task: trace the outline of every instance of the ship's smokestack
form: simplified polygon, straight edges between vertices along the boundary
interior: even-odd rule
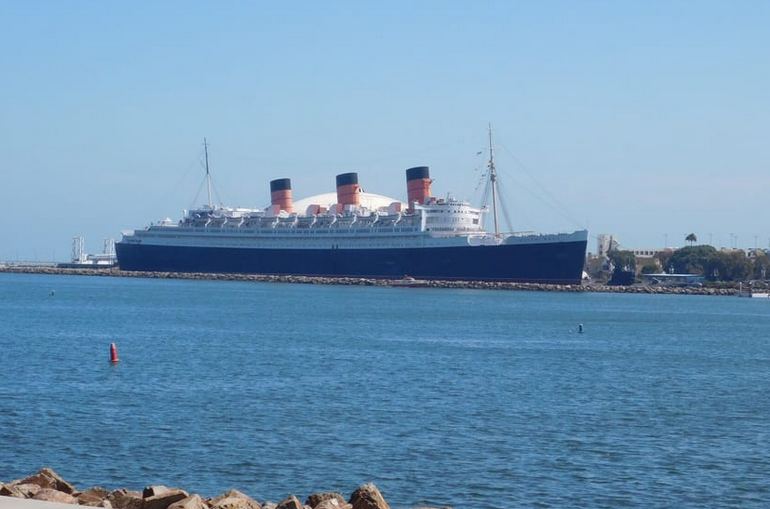
[[[431,181],[429,173],[429,167],[425,166],[407,168],[406,173],[408,200],[408,209],[412,210],[415,202],[422,206],[431,195]]]
[[[345,205],[353,205],[358,206],[360,203],[360,187],[358,183],[358,177],[357,173],[345,173],[336,176],[337,202],[341,210],[344,209]]]
[[[276,214],[281,210],[291,213],[293,212],[293,208],[291,182],[290,178],[274,179],[270,183],[271,199],[271,203]]]

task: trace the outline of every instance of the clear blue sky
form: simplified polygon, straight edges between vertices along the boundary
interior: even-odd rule
[[[500,144],[499,161],[514,228],[559,232],[587,225],[593,234],[611,232],[627,247],[660,247],[667,232],[670,244],[681,244],[687,232],[726,246],[735,232],[742,246],[768,246],[770,232],[770,1],[360,2],[197,2],[5,1],[0,2],[0,77],[0,148],[2,155],[0,259],[68,257],[72,235],[85,234],[89,250],[97,250],[104,238],[167,216],[176,218],[191,205],[201,182],[201,139],[208,136],[216,185],[222,201],[232,205],[261,206],[268,202],[268,180],[291,176],[296,197],[332,190],[336,173],[357,170],[365,190],[404,198],[404,168],[429,164],[436,191],[474,199],[487,121],[493,122]]]

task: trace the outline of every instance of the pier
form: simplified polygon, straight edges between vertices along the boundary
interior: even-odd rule
[[[117,268],[67,268],[51,266],[0,266],[0,273],[44,274],[49,275],[66,275],[160,279],[202,280],[307,284],[318,285],[404,287],[402,280],[352,277],[327,277],[288,275],[271,275],[224,273],[145,272],[141,271],[124,271]],[[734,296],[739,294],[738,287],[685,287],[645,285],[617,286],[590,283],[579,285],[486,281],[468,281],[426,280],[421,282],[420,288],[438,288],[558,292],[567,293],[590,293],[594,292],[636,294],[666,294],[689,295]]]

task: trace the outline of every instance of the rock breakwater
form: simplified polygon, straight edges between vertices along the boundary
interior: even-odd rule
[[[11,497],[111,509],[390,509],[389,505],[376,485],[369,483],[359,486],[347,499],[339,492],[318,492],[309,495],[303,504],[297,496],[291,494],[279,502],[259,501],[237,490],[230,490],[212,498],[205,498],[197,494],[191,494],[183,489],[157,485],[146,486],[142,492],[129,490],[124,488],[110,490],[100,487],[92,487],[81,491],[65,480],[50,468],[43,468],[37,473],[26,478],[6,483],[0,482],[0,496]],[[420,505],[419,509],[452,509],[447,507],[443,508],[432,508]]]
[[[329,285],[360,286],[442,288],[561,292],[576,293],[600,292],[607,293],[701,295],[737,295],[739,289],[733,288],[653,286],[649,285],[615,286],[595,284],[572,285],[529,283],[473,281],[422,280],[407,284],[402,280],[364,278],[285,275],[161,272],[123,271],[119,269],[95,269],[48,267],[10,267],[0,267],[0,272],[34,274],[148,278],[153,279],[211,280],[220,281],[235,281]]]

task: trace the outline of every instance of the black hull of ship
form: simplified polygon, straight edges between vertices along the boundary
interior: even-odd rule
[[[115,245],[120,269],[130,271],[220,273],[235,273],[332,277],[399,278],[407,275],[418,279],[497,281],[568,284],[581,284],[586,248],[586,241],[487,246],[468,246],[385,249],[280,249],[168,246],[119,242]]]

